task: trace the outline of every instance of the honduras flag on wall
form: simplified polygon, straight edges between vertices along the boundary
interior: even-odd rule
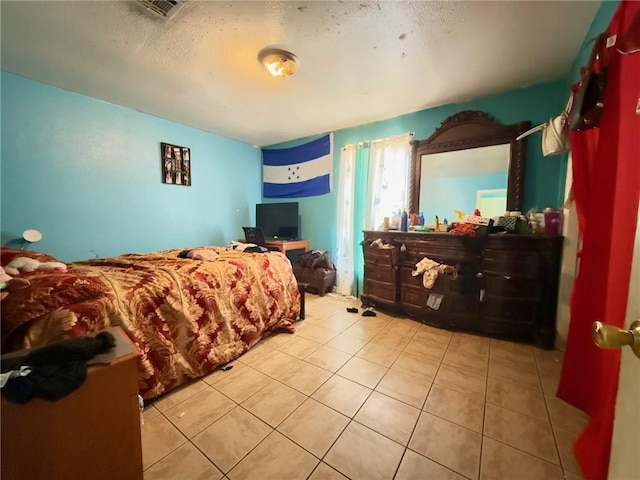
[[[332,134],[327,135],[305,144],[294,147],[279,149],[262,149],[263,163],[263,196],[267,198],[289,198],[315,196],[329,193],[332,189],[332,181],[331,177],[333,164],[332,145]]]

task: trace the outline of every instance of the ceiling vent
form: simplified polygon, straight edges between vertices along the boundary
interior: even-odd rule
[[[155,16],[165,19],[167,19],[172,16],[179,7],[183,4],[183,0],[137,0],[137,3],[143,7],[148,12]]]

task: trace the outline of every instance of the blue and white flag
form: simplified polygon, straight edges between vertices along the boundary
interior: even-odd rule
[[[262,149],[263,163],[263,197],[268,198],[290,198],[322,195],[331,192],[332,186],[332,181],[331,177],[333,164],[332,145],[332,135],[329,134],[318,139],[305,144],[294,147],[279,149]]]

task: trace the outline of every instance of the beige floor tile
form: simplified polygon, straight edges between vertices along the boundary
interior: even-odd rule
[[[541,371],[540,378],[544,395],[556,396],[558,390],[560,379],[560,375],[544,375]]]
[[[549,422],[537,419],[533,417],[487,403],[485,412],[484,435],[498,441],[517,448],[552,463],[559,465],[559,459],[554,439]]]
[[[462,348],[458,348],[449,346],[442,360],[442,363],[462,369],[477,372],[486,375],[488,370],[488,357],[484,355],[472,353]]]
[[[487,389],[487,402],[544,420],[548,420],[548,413],[542,393],[512,383],[506,382],[489,377]]]
[[[150,468],[144,472],[144,480],[218,480],[224,476],[192,443],[187,442],[161,460]]]
[[[212,373],[202,378],[202,380],[206,383],[212,386],[223,380],[227,379],[234,376],[238,375],[241,370],[247,367],[247,365],[239,361],[235,361],[231,363],[232,368],[228,370],[217,369]]]
[[[322,344],[324,344],[328,342],[339,334],[340,334],[340,329],[330,328],[326,328],[322,326],[314,325],[305,329],[299,333],[299,335],[316,342]]]
[[[517,384],[541,392],[541,386],[535,364],[531,364],[497,358],[490,356],[489,367],[489,377],[508,382]]]
[[[478,479],[480,462],[481,442],[482,436],[475,432],[425,412],[423,411],[410,441],[409,448],[426,457],[470,479]]]
[[[439,362],[429,357],[425,357],[403,352],[399,356],[391,367],[392,370],[398,371],[426,381],[432,382],[438,370]]]
[[[273,350],[273,348],[263,343],[258,343],[238,358],[237,361],[249,365],[257,359],[261,359],[263,355]]]
[[[326,343],[326,346],[345,352],[352,355],[356,353],[363,347],[368,343],[368,340],[353,336],[349,335],[345,332],[338,335],[330,341]]]
[[[358,322],[341,332],[346,335],[356,337],[366,341],[369,341],[382,331],[383,327],[372,326],[362,322]]]
[[[384,330],[387,331],[404,336],[413,337],[422,325],[419,321],[411,319],[398,317],[393,319],[385,326]]]
[[[496,346],[496,344],[492,344],[490,354],[491,358],[503,360],[509,362],[517,362],[526,364],[535,367],[536,363],[532,348],[528,346],[524,348],[520,345],[514,347]]]
[[[376,317],[367,317],[359,316],[358,324],[366,325],[378,331],[381,331],[392,322],[392,319],[384,314],[381,310]]]
[[[372,390],[352,381],[336,375],[334,375],[317,390],[311,397],[328,406],[349,417],[353,417],[368,397]]]
[[[190,397],[166,411],[165,415],[186,437],[191,438],[228,412],[233,409],[236,405],[233,401],[211,387],[207,387],[207,389]]]
[[[289,332],[281,331],[276,331],[266,338],[260,341],[261,343],[267,346],[272,348],[277,349],[283,346],[297,337],[296,335]]]
[[[411,450],[407,449],[404,455],[397,473],[393,480],[417,480],[421,479],[446,480],[464,480],[464,478],[456,473],[423,456],[416,453]]]
[[[391,349],[373,343],[364,346],[361,350],[356,353],[356,356],[375,363],[382,365],[386,367],[390,367],[399,355],[401,352],[397,350]]]
[[[491,353],[495,350],[501,350],[510,352],[516,355],[521,355],[523,358],[533,354],[533,348],[530,344],[519,343],[497,339],[491,339]]]
[[[324,369],[304,361],[283,373],[277,380],[307,395],[311,395],[316,390],[327,380],[332,376],[332,373]]]
[[[484,398],[486,389],[486,384],[487,380],[484,375],[473,372],[469,372],[465,370],[442,364],[434,380],[434,384],[468,395],[478,396]]]
[[[324,458],[325,462],[346,476],[353,479],[382,480],[386,479],[391,480],[395,473],[404,451],[404,447],[356,422],[351,422],[332,447]]]
[[[345,352],[325,345],[314,352],[305,359],[305,361],[313,364],[331,372],[335,372],[345,364],[352,356],[351,354]]]
[[[456,332],[451,339],[449,346],[453,348],[460,349],[476,355],[488,356],[490,351],[490,338]]]
[[[502,480],[506,479],[537,480],[563,480],[563,472],[558,466],[487,437],[484,437],[483,442],[481,473],[481,480]]]
[[[218,390],[236,402],[241,403],[252,395],[272,382],[272,378],[258,371],[251,367],[247,366],[246,367],[224,379],[217,382],[213,387]]]
[[[274,430],[242,407],[237,407],[225,415],[206,429],[193,438],[193,442],[222,472],[227,472]]]
[[[344,312],[340,312],[327,317],[322,319],[317,325],[326,328],[336,331],[340,332],[345,330],[351,326],[358,321],[360,317],[356,316],[352,314],[345,311]]]
[[[407,445],[420,414],[420,410],[387,396],[374,391],[360,409],[354,418],[354,420],[391,439],[405,446]]]
[[[230,480],[305,480],[311,473],[320,461],[309,453],[278,432],[274,431],[227,474]]]
[[[273,427],[277,426],[299,406],[304,402],[307,397],[301,393],[286,385],[277,381],[274,381],[242,403],[243,407]]]
[[[416,408],[422,408],[426,399],[432,384],[426,380],[409,375],[400,371],[390,369],[376,387],[376,391],[392,397]]]
[[[261,358],[252,363],[252,367],[271,377],[276,378],[284,372],[298,364],[300,360],[292,356],[277,350],[273,350],[267,353]]]
[[[577,433],[581,433],[589,422],[589,416],[585,413],[560,399],[554,396],[545,395],[545,399],[549,412],[551,423],[555,428],[559,428]]]
[[[411,341],[412,337],[395,333],[390,331],[382,331],[371,340],[371,343],[384,347],[401,351],[405,348],[410,341]]]
[[[349,480],[334,469],[321,461],[308,480]]]
[[[443,329],[440,329],[426,325],[422,325],[416,332],[412,340],[417,340],[437,343],[443,345],[444,347],[448,346],[453,337],[453,333]]]
[[[300,359],[303,359],[310,354],[322,346],[322,345],[318,343],[303,337],[295,337],[285,344],[277,348],[280,351],[293,356]]]
[[[376,363],[357,357],[353,357],[340,368],[336,373],[342,377],[347,378],[367,387],[373,390],[388,370],[388,368]]]
[[[165,412],[172,407],[192,396],[208,387],[207,383],[199,380],[196,380],[177,388],[154,401],[153,405],[161,412]]]
[[[437,385],[433,385],[423,408],[425,411],[482,434],[483,419],[484,415],[484,401],[483,397],[465,395],[450,389],[444,388]]]
[[[557,350],[542,350],[534,347],[533,350],[537,365],[540,371],[545,371],[560,372],[562,368],[564,352]]]
[[[152,405],[149,405],[144,408],[143,415],[143,422],[147,422],[154,418],[160,414],[159,410],[157,409]]]
[[[408,353],[414,355],[425,357],[429,357],[439,362],[441,361],[447,349],[446,343],[440,341],[439,343],[431,340],[426,341],[421,339],[417,339],[414,337],[406,346],[403,351],[403,353]]]
[[[563,469],[582,476],[582,470],[575,456],[573,447],[580,434],[579,432],[574,432],[554,427],[553,429]]]
[[[181,445],[187,442],[187,438],[173,425],[163,416],[159,415],[148,422],[145,422],[141,429],[142,437],[142,446],[143,468],[146,469],[176,449]]]
[[[322,404],[309,398],[276,429],[319,458],[323,457],[350,421],[349,418]]]
[[[584,477],[581,475],[576,474],[567,470],[566,470],[564,471],[563,472],[564,476],[564,480],[584,480]]]

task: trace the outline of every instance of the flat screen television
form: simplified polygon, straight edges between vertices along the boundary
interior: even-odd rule
[[[287,202],[285,203],[274,203],[256,204],[256,226],[261,228],[264,234],[267,239],[271,238],[283,240],[295,240],[299,239],[300,231],[300,223],[298,207],[298,202]]]

